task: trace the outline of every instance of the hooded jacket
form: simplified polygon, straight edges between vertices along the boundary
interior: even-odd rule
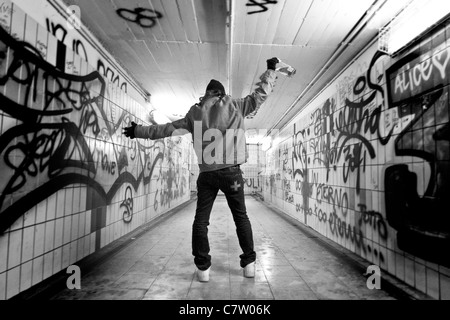
[[[234,99],[230,95],[221,96],[206,96],[199,104],[193,105],[184,118],[167,124],[146,126],[137,125],[135,129],[135,138],[157,139],[191,133],[193,139],[194,149],[197,155],[200,172],[214,171],[246,163],[248,157],[245,134],[244,118],[250,115],[255,115],[272,91],[276,81],[276,72],[272,70],[266,70],[260,77],[261,81],[257,83],[254,92],[244,98]]]

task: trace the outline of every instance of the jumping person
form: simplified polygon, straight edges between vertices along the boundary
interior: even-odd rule
[[[240,256],[240,265],[244,270],[244,276],[250,278],[255,277],[255,266],[256,254],[254,250],[252,227],[246,211],[244,191],[244,183],[240,166],[246,162],[248,157],[246,146],[244,120],[248,115],[255,114],[271,92],[277,79],[275,70],[278,58],[267,59],[267,70],[262,74],[254,92],[244,98],[234,99],[225,93],[225,89],[219,81],[211,80],[207,87],[204,97],[200,98],[200,102],[191,107],[185,118],[166,124],[160,125],[142,126],[132,122],[130,127],[124,128],[123,134],[131,139],[138,138],[154,140],[176,135],[191,133],[193,138],[194,147],[198,160],[200,172],[197,182],[197,207],[192,232],[192,251],[199,281],[204,282],[209,281],[209,273],[211,265],[210,247],[208,237],[208,229],[211,210],[219,190],[225,194],[228,205],[232,213],[240,246],[243,252]]]

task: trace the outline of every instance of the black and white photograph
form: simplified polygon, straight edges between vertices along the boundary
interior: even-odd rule
[[[0,300],[5,302],[69,300],[139,300],[144,308],[160,309],[162,317],[227,318],[246,316],[283,319],[282,312],[301,309],[316,301],[315,308],[329,309],[327,301],[379,301],[450,300],[450,213],[450,142],[449,125],[450,85],[450,0],[0,0]]]

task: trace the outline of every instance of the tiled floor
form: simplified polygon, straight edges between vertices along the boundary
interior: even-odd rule
[[[247,208],[253,229],[257,260],[256,277],[252,279],[244,278],[239,263],[240,250],[232,217],[224,197],[219,196],[214,204],[209,231],[212,261],[209,283],[201,283],[197,280],[191,252],[191,230],[195,209],[194,202],[155,226],[97,267],[93,271],[82,277],[80,290],[64,290],[53,299],[66,299],[181,300],[185,299],[192,300],[306,300],[329,299],[351,300],[374,299],[394,299],[389,294],[381,290],[369,290],[366,286],[366,278],[345,262],[341,253],[331,253],[314,238],[304,233],[298,228],[284,219],[260,202],[251,197],[247,197]]]

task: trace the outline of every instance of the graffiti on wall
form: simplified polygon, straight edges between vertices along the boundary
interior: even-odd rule
[[[59,67],[61,71],[65,71],[66,49],[70,43],[72,50],[84,60],[89,63],[88,52],[84,43],[80,38],[73,38],[71,42],[69,43],[69,33],[63,25],[54,22],[47,17],[46,22],[47,31],[55,37],[59,42],[57,52],[57,67]],[[118,71],[116,71],[100,58],[97,58],[97,71],[105,78],[112,83],[113,83],[125,92],[128,90],[128,84],[126,80],[122,79]]]
[[[104,77],[109,81],[119,87],[125,92],[127,92],[128,86],[127,82],[123,81],[121,81],[120,75],[112,69],[110,67],[106,67],[103,61],[99,59],[97,62],[97,71]]]
[[[385,256],[376,246],[387,247],[388,239],[396,238],[399,249],[415,255],[429,261],[450,265],[448,256],[442,254],[450,245],[450,217],[445,212],[445,195],[449,195],[449,133],[448,126],[449,114],[450,50],[443,37],[437,37],[431,42],[421,47],[429,49],[425,53],[422,49],[412,53],[386,70],[385,65],[389,58],[381,52],[376,52],[367,64],[356,65],[336,82],[336,93],[331,95],[291,128],[292,136],[269,151],[267,166],[273,168],[272,174],[266,176],[265,192],[283,201],[285,211],[292,203],[294,212],[300,220],[339,242],[346,243],[363,256],[373,256],[385,263]]]
[[[400,162],[394,163],[386,169],[385,178],[386,200],[386,215],[391,226],[398,231],[397,236],[399,248],[415,255],[450,266],[450,259],[441,253],[450,246],[450,218],[446,211],[447,202],[446,198],[450,191],[449,180],[450,140],[448,127],[449,113],[449,100],[448,87],[450,76],[450,48],[444,45],[446,40],[441,36],[441,42],[433,41],[423,47],[430,48],[428,52],[416,51],[403,58],[386,71],[391,80],[388,85],[389,105],[397,110],[400,118],[411,118],[410,122],[395,140],[395,155],[399,157],[412,157],[416,163],[420,160],[427,164],[430,178],[423,182],[422,174],[413,166]]]
[[[257,178],[251,177],[253,178],[243,178],[246,190],[256,191],[260,191],[261,190],[260,185],[259,179]]]
[[[177,139],[167,141],[168,145],[165,151],[164,157],[167,161],[168,167],[166,171],[160,173],[157,179],[157,181],[161,183],[161,187],[155,194],[154,205],[155,209],[161,206],[170,207],[170,203],[179,198],[187,193],[187,187],[188,189],[186,174],[187,176],[187,168],[188,159],[184,158],[187,155],[183,155],[183,150],[179,147],[182,140],[179,136]]]
[[[65,45],[68,32],[66,28],[60,24],[52,22],[48,17],[46,20],[47,31],[51,34],[60,42],[59,45],[57,55],[57,61],[65,61],[65,56],[66,50]],[[74,52],[87,62],[89,62],[87,52],[83,42],[78,39],[73,39],[72,43],[72,48]]]
[[[122,217],[124,222],[126,223],[130,223],[132,219],[133,213],[133,194],[132,189],[129,185],[126,189],[124,201],[120,204],[120,208],[123,208],[123,212]]]
[[[120,204],[124,222],[129,223],[133,215],[133,192],[137,191],[140,185],[149,185],[152,179],[165,174],[166,168],[174,172],[164,179],[168,185],[175,180],[181,185],[177,192],[165,199],[164,207],[183,196],[187,189],[182,187],[182,180],[187,173],[182,170],[183,163],[175,163],[166,159],[178,159],[177,155],[167,155],[175,147],[162,140],[153,142],[129,140],[123,137],[120,129],[135,120],[134,116],[105,99],[105,81],[98,71],[82,76],[65,73],[47,62],[36,48],[27,43],[15,39],[0,27],[0,87],[4,89],[0,95],[0,110],[3,115],[3,127],[0,139],[0,167],[2,178],[0,185],[0,232],[4,232],[18,218],[41,201],[59,190],[73,184],[81,184],[89,187],[89,198],[86,205],[87,210],[110,204],[122,186],[126,186],[125,199]],[[166,186],[157,183],[158,190],[165,190]],[[173,183],[174,189],[179,186]]]
[[[68,32],[66,28],[60,24],[55,23],[51,21],[51,20],[47,18],[46,21],[47,31],[53,35],[54,36],[62,43],[66,43],[66,38],[68,34]],[[87,62],[89,62],[86,48],[83,42],[79,39],[73,39],[71,45],[72,43],[72,48],[74,52]]]

